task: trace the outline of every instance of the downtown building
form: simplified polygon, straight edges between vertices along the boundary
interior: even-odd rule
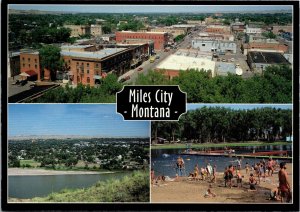
[[[117,31],[116,34],[116,42],[118,43],[127,42],[125,41],[129,39],[148,40],[152,40],[154,43],[154,49],[157,50],[161,50],[165,48],[168,42],[168,34],[164,32],[142,32],[124,31]]]

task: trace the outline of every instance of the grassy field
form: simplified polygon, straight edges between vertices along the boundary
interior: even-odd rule
[[[20,166],[30,165],[32,168],[39,167],[41,163],[39,162],[37,162],[33,160],[20,160]]]
[[[201,148],[220,147],[239,147],[246,146],[244,147],[251,146],[259,146],[278,145],[292,145],[292,142],[287,142],[279,141],[270,143],[262,142],[250,141],[252,142],[245,142],[225,143],[211,143],[193,144],[192,143],[191,148],[195,149],[196,148]],[[186,149],[186,144],[161,144],[163,145],[157,144],[159,145],[151,145],[151,149]]]
[[[60,192],[51,194],[46,197],[41,197],[34,198],[30,201],[37,202],[98,202],[96,203],[103,202],[149,202],[150,197],[149,178],[149,172],[137,171],[119,180],[115,179],[97,183],[93,186],[88,188],[82,189],[65,189]]]

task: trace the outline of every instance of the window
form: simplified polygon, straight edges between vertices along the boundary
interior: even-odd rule
[[[23,62],[23,67],[25,67],[25,64]]]
[[[87,63],[87,67],[89,67],[89,63]]]
[[[95,66],[97,69],[99,66],[99,64],[97,62]]]
[[[37,69],[37,65],[35,63],[35,69]]]
[[[37,63],[37,59],[35,59],[35,63]]]
[[[30,64],[28,64],[29,69],[30,68]]]
[[[22,60],[24,61],[25,59],[23,56]]]
[[[87,77],[87,83],[90,83],[90,79],[91,78]]]
[[[87,74],[89,74],[89,70],[87,70]]]
[[[77,83],[81,82],[80,81],[80,77],[78,75],[77,77]]]

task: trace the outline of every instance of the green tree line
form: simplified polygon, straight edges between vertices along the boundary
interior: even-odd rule
[[[284,140],[286,136],[292,136],[292,111],[288,109],[277,109],[269,107],[244,110],[238,110],[222,107],[207,107],[206,106],[195,110],[191,110],[182,116],[178,122],[152,122],[152,137],[156,140],[157,137],[162,137],[167,139],[170,141],[174,141],[179,138],[181,140],[193,141],[195,143],[212,143],[244,141],[267,141]]]
[[[250,78],[244,79],[240,76],[230,74],[227,76],[221,76],[211,77],[211,71],[198,70],[180,71],[178,77],[174,77],[171,81],[164,76],[164,71],[150,71],[147,76],[140,73],[135,83],[137,85],[179,85],[182,91],[187,92],[187,101],[190,103],[197,103],[201,102],[210,103],[292,103],[292,69],[287,66],[269,66],[261,76],[257,74]]]

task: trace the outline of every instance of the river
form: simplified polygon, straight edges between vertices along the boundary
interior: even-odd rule
[[[186,149],[152,149],[151,152],[151,168],[153,168],[155,172],[155,175],[163,175],[173,177],[176,175],[176,160],[180,153]],[[209,156],[187,155],[180,155],[184,159],[185,165],[184,175],[188,175],[188,173],[193,171],[195,165],[198,164],[199,168],[201,167],[205,167],[207,163],[210,163],[212,166],[216,164],[218,172],[223,172],[226,166],[231,165],[229,164],[237,165],[237,158],[233,157],[232,158],[228,157],[220,156]],[[264,151],[287,150],[289,155],[291,155],[292,145],[283,145],[275,146],[269,145],[271,146],[245,147],[234,147],[237,154],[245,153],[248,152],[252,152],[255,147],[256,152]],[[242,158],[242,168],[244,168],[246,163],[252,165],[258,162],[263,159],[247,158]],[[220,150],[224,148],[211,148],[211,150]],[[282,162],[282,160],[278,160],[278,162]]]
[[[21,198],[26,199],[36,197],[41,197],[46,196],[53,192],[57,192],[63,189],[68,188],[68,189],[83,188],[89,187],[93,185],[99,181],[105,181],[111,179],[119,179],[131,172],[123,172],[121,173],[99,174],[81,174],[75,175],[77,174],[71,175],[48,175],[26,176],[8,176],[8,196],[12,198]]]

